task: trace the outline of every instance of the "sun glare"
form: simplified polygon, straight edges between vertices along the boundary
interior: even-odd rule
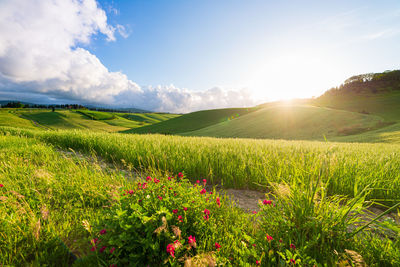
[[[250,85],[254,92],[255,98],[265,98],[269,100],[288,100],[298,98],[307,98],[319,95],[333,86],[339,85],[346,76],[341,73],[337,63],[333,60],[324,55],[316,55],[312,53],[292,53],[285,56],[267,60],[263,66],[259,66],[258,71],[253,73]]]

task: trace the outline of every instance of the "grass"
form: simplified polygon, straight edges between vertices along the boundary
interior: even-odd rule
[[[47,109],[0,109],[0,125],[23,128],[37,128],[49,130],[82,129],[104,132],[117,132],[152,124],[167,120],[171,118],[180,116],[176,114],[152,113],[140,113],[136,114],[126,113],[114,113],[94,111],[84,110],[57,110],[53,112]]]
[[[323,172],[319,169],[320,177],[311,171],[307,176],[298,175],[286,185],[286,190],[273,190],[258,214],[247,213],[233,206],[231,202],[214,190],[210,195],[201,184],[192,185],[188,180],[176,178],[168,179],[143,157],[142,165],[149,163],[147,170],[158,176],[141,180],[133,180],[129,168],[140,167],[121,145],[125,142],[130,150],[135,143],[136,148],[147,149],[147,157],[157,163],[157,155],[151,156],[160,143],[170,143],[160,149],[174,145],[176,154],[169,151],[162,151],[162,155],[190,159],[189,147],[179,146],[174,141],[203,145],[208,142],[215,148],[219,141],[215,139],[154,136],[129,136],[118,134],[95,133],[72,131],[46,132],[19,130],[2,128],[4,135],[0,136],[0,236],[0,264],[22,266],[109,266],[113,264],[120,266],[131,264],[142,265],[146,264],[175,266],[208,262],[230,266],[285,266],[294,262],[301,266],[348,264],[356,263],[346,255],[346,249],[357,250],[370,266],[395,266],[400,263],[400,245],[398,241],[392,241],[393,235],[386,236],[378,224],[352,236],[348,227],[356,222],[365,224],[357,215],[363,212],[363,193],[357,192],[355,200],[337,197],[329,198],[325,192],[330,188],[329,183],[321,183]],[[122,154],[113,155],[109,152],[125,153],[125,165],[127,170],[123,172],[107,167],[94,160],[90,161],[60,152],[57,147],[65,148],[73,146],[85,152],[96,151],[101,155],[116,159]],[[269,150],[284,159],[285,149],[291,150],[294,143],[278,142],[283,151],[270,144]],[[312,143],[298,144],[296,152],[300,157],[313,159],[308,150]],[[232,146],[222,143],[219,148],[224,153]],[[204,150],[204,157],[210,157],[209,150]],[[295,169],[292,174],[305,172],[301,169]],[[184,163],[180,168],[191,171]],[[281,192],[290,192],[286,195],[278,197]],[[385,257],[380,256],[376,251],[381,251]],[[187,241],[194,236],[197,241]],[[294,169],[300,166],[288,164]]]
[[[130,120],[140,122],[142,126],[145,124],[152,124],[164,121],[181,116],[182,115],[177,114],[161,113],[141,113],[133,114],[127,113],[125,114],[117,114],[119,115]]]
[[[391,93],[386,93],[362,95],[355,94],[334,96],[324,97],[319,98],[314,101],[314,104],[322,106],[351,111],[356,112],[366,112],[372,114],[377,115],[383,118],[387,121],[400,121],[400,92],[389,92]]]
[[[232,108],[228,109],[220,109],[200,111],[187,114],[165,121],[153,125],[141,127],[126,131],[126,133],[154,133],[171,134],[175,134],[197,130],[220,122],[225,121],[232,120],[237,118],[252,111],[256,109],[240,108]]]
[[[319,177],[325,182],[329,181],[328,193],[346,195],[352,197],[357,192],[370,185],[375,189],[370,193],[370,198],[393,202],[398,201],[400,193],[400,176],[398,172],[400,165],[399,145],[381,144],[350,144],[298,141],[283,141],[240,139],[224,139],[189,137],[153,135],[133,135],[98,133],[77,131],[43,132],[2,128],[3,132],[33,136],[48,143],[66,149],[70,148],[84,152],[93,151],[99,156],[116,163],[126,162],[139,169],[143,170],[147,168],[175,172],[184,170],[189,177],[204,177],[215,183],[222,183],[225,187],[262,189],[273,183],[279,183],[284,181],[290,183],[294,179],[304,180],[310,177]]]
[[[78,112],[88,117],[93,120],[108,120],[116,118],[114,117],[116,116],[112,113],[107,112],[103,112],[87,110],[79,110]]]
[[[322,140],[326,137],[342,135],[356,130],[360,131],[375,127],[382,119],[380,117],[345,111],[311,106],[289,105],[278,105],[270,107],[264,108],[240,117],[234,120],[222,122],[196,131],[188,132],[181,134],[188,136],[234,137],[239,138],[258,138],[298,140]]]
[[[26,119],[20,117],[11,109],[3,109],[0,113],[0,125],[4,126],[8,126],[22,128],[30,128],[32,129],[36,128],[32,122]]]
[[[101,212],[103,206],[109,203],[108,195],[112,185],[125,184],[125,178],[118,172],[105,172],[96,164],[65,157],[56,151],[53,147],[34,139],[8,136],[0,136],[0,183],[4,186],[0,187],[0,226],[1,230],[0,247],[0,265],[28,266],[68,266],[73,260],[69,252],[72,251],[78,255],[88,247],[87,241],[88,235],[82,225],[82,221],[98,217]]]

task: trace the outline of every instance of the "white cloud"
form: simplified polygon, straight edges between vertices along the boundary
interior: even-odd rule
[[[102,64],[98,58],[79,45],[90,43],[92,37],[99,33],[103,34],[108,41],[115,41],[115,30],[123,37],[127,39],[128,33],[123,25],[112,26],[108,24],[106,13],[97,4],[95,0],[1,0],[0,8],[0,91],[13,93],[42,94],[52,98],[76,100],[81,102],[135,107],[160,111],[181,112],[210,108],[252,105],[252,101],[245,90],[235,92],[214,88],[201,92],[193,92],[186,89],[180,89],[173,86],[141,87],[129,79],[122,72],[111,72]]]

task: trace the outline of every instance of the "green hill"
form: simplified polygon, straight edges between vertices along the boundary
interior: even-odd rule
[[[116,132],[151,124],[166,120],[180,115],[174,114],[154,113],[139,114],[102,112],[98,111],[78,110],[57,110],[54,112],[48,109],[0,109],[0,126],[10,126],[24,128],[38,128],[50,130],[71,129],[86,129],[94,131]]]
[[[380,117],[351,112],[311,106],[281,105],[264,108],[236,119],[217,124],[195,131],[183,133],[182,135],[195,136],[229,137],[248,138],[294,139],[309,140],[322,139],[326,137],[351,134],[378,127],[382,120]]]
[[[176,134],[190,131],[194,131],[218,123],[225,121],[229,121],[237,118],[253,111],[257,109],[251,108],[229,108],[227,109],[223,109],[207,110],[189,113],[172,119],[148,126],[132,129],[124,132],[127,133],[153,133],[172,134]]]

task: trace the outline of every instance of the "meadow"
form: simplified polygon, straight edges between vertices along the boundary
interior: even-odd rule
[[[275,106],[248,109],[211,110],[182,115],[149,113],[145,114],[111,113],[77,110],[4,109],[0,113],[0,235],[0,264],[22,266],[158,266],[214,266],[218,265],[235,266],[350,266],[358,264],[372,266],[400,266],[400,229],[399,225],[400,185],[400,144],[396,144],[397,121],[388,126],[382,116],[303,105]],[[258,203],[259,210],[251,212],[242,210],[224,194],[224,188],[249,189],[265,193],[265,198]],[[244,139],[168,135],[185,131],[202,135],[240,136],[242,131]],[[263,125],[269,130],[260,135],[298,140],[251,139]],[[343,125],[362,129],[362,133],[346,135],[339,133]],[[145,131],[173,131],[162,134],[132,134],[136,131]],[[353,141],[368,142],[372,140],[380,143],[350,143]],[[284,116],[285,120],[273,119]]]
[[[371,266],[396,266],[400,261],[399,232],[395,222],[388,219],[381,221],[363,220],[372,197],[384,197],[387,201],[397,194],[399,189],[394,187],[389,191],[378,188],[373,191],[363,190],[367,184],[375,185],[371,175],[371,181],[359,181],[352,185],[324,176],[335,169],[320,157],[340,152],[348,156],[353,152],[348,148],[325,143],[245,140],[226,140],[164,136],[149,136],[96,133],[84,131],[36,131],[2,127],[0,139],[0,224],[1,228],[0,257],[2,265],[55,266],[126,266],[161,265],[214,266],[218,264],[229,266],[320,266],[337,264],[347,266],[361,261]],[[221,183],[229,187],[241,188],[253,185],[269,189],[257,212],[248,213],[240,209],[219,191],[210,188],[209,183]],[[363,164],[371,164],[373,156],[394,153],[397,148],[388,146],[373,154],[367,145],[357,147],[358,156],[370,156]],[[337,157],[336,174],[341,166],[348,176],[357,171],[359,162],[347,165],[345,159]],[[379,181],[380,186],[397,179],[394,171],[375,173],[387,176]],[[248,158],[246,165],[259,168],[250,176],[243,163],[244,157]],[[388,166],[397,167],[397,156],[386,158]],[[336,195],[346,189],[348,197]],[[248,152],[258,147],[251,158]],[[238,176],[237,183],[227,178]],[[105,164],[99,157],[115,164]],[[265,154],[261,161],[254,156]],[[293,155],[297,155],[296,160],[289,161]],[[227,161],[223,164],[219,161],[219,157]]]

